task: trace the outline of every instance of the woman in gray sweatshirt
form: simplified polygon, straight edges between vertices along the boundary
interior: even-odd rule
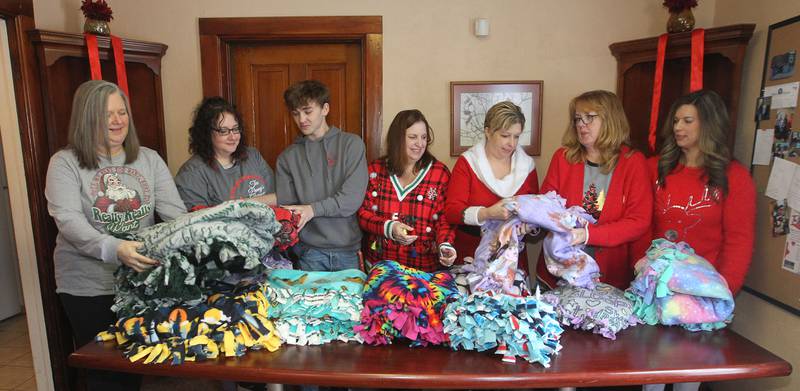
[[[120,266],[142,271],[157,265],[158,261],[141,255],[136,251],[143,243],[118,238],[153,224],[155,211],[163,220],[170,220],[186,212],[166,164],[155,151],[140,146],[133,122],[129,115],[128,97],[114,84],[98,80],[83,83],[75,93],[70,121],[68,146],[51,157],[46,179],[45,195],[48,202],[48,212],[54,219],[59,231],[53,256],[57,292],[71,324],[76,345],[81,346],[93,340],[96,333],[108,327],[117,318],[110,309],[114,296],[114,271]],[[87,389],[138,389],[138,378],[115,373],[91,371],[87,375]]]
[[[272,169],[265,161],[258,150],[247,145],[247,136],[240,114],[232,104],[220,97],[210,97],[204,99],[195,111],[192,125],[189,130],[189,148],[192,155],[178,171],[175,180],[180,195],[188,209],[192,211],[217,205],[225,201],[236,199],[251,199],[270,205],[276,205],[275,177]]]

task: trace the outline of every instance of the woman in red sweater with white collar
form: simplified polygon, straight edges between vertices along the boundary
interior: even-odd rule
[[[664,238],[676,242],[684,241],[692,247],[696,253],[709,261],[725,279],[734,296],[740,289],[752,258],[755,220],[755,187],[747,169],[732,159],[726,136],[731,128],[725,104],[718,94],[710,90],[700,90],[678,98],[673,104],[663,129],[664,141],[660,156],[648,160],[649,173],[655,193],[652,234],[637,242],[635,249],[637,258],[643,256],[653,238]]]
[[[538,193],[538,179],[533,159],[519,146],[519,139],[525,124],[525,118],[518,106],[508,100],[496,104],[490,108],[485,117],[484,126],[485,139],[462,154],[455,164],[448,188],[445,206],[445,214],[449,223],[457,227],[455,239],[455,244],[460,264],[464,257],[473,257],[476,249],[480,242],[480,226],[488,219],[506,220],[512,213],[504,206],[513,196],[517,195]],[[527,253],[523,251],[519,255],[518,267],[527,272]]]
[[[588,253],[593,254],[601,271],[600,281],[622,289],[627,288],[632,280],[632,270],[629,264],[629,245],[645,233],[650,225],[653,201],[649,186],[644,155],[629,148],[629,125],[620,101],[616,95],[608,91],[596,90],[584,93],[573,99],[569,106],[570,123],[563,137],[563,147],[557,150],[553,156],[546,176],[542,185],[541,192],[555,191],[566,200],[567,208],[576,205],[581,206],[597,219],[597,223],[586,227],[572,230],[574,244],[586,244]],[[542,254],[537,265],[537,278],[551,288],[556,286],[556,278],[548,272]]]

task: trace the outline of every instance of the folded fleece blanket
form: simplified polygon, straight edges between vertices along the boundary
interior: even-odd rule
[[[503,361],[515,363],[516,357],[521,357],[531,363],[539,362],[546,367],[550,367],[550,356],[562,349],[559,341],[563,330],[557,319],[553,307],[540,299],[539,295],[524,297],[484,292],[461,297],[455,302],[448,305],[445,312],[444,329],[450,338],[450,344],[454,350],[460,349],[481,351],[496,349],[494,353],[503,355]]]
[[[296,241],[298,217],[281,208],[271,208],[257,201],[235,200],[180,216],[172,221],[154,225],[125,238],[143,242],[141,253],[161,263],[157,266],[140,273],[122,265],[116,272],[115,286],[116,296],[112,309],[121,317],[128,317],[152,310],[179,305],[193,306],[204,302],[208,295],[217,291],[230,288],[230,282],[260,277],[268,268],[261,262],[273,247],[286,247]]]
[[[354,327],[366,343],[376,345],[390,344],[395,338],[404,338],[411,341],[411,346],[424,346],[430,344],[443,344],[449,341],[444,333],[442,323],[443,313],[447,302],[457,299],[458,292],[454,279],[450,273],[442,271],[430,273],[406,266],[394,261],[381,261],[374,265],[370,272],[363,295],[364,307],[361,314],[361,324]]]
[[[301,345],[317,345],[337,340],[362,342],[360,336],[354,332],[354,326],[359,323],[363,305],[361,296],[367,276],[356,268],[335,272],[311,272],[296,270],[274,270],[269,272],[267,294],[270,303],[269,316],[274,322],[283,341],[288,344]]]
[[[250,284],[241,284],[231,291],[210,295],[207,301],[198,305],[163,307],[136,315],[120,318],[116,323],[97,335],[96,341],[115,341],[125,356],[132,362],[141,361],[145,364],[169,362],[174,365],[181,364],[185,361],[200,361],[220,356],[237,357],[244,355],[249,350],[267,349],[274,352],[282,343],[273,324],[267,317],[269,305],[265,295],[265,285],[257,282]]]
[[[725,327],[732,319],[735,304],[731,293],[725,280],[707,260],[697,255],[686,242],[674,243],[664,239],[655,239],[645,255],[635,266],[636,277],[626,292],[627,297],[634,302],[634,314],[647,324],[681,325],[690,331],[713,330]]]

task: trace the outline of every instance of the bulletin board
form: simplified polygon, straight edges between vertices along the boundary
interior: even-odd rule
[[[797,109],[797,98],[791,95],[797,92],[795,83],[800,82],[800,65],[796,56],[800,50],[800,16],[770,25],[762,78],[762,94],[758,101],[755,117],[757,125],[753,153],[754,159],[751,168],[757,191],[757,214],[755,234],[755,246],[752,264],[745,282],[746,290],[800,316],[800,254],[800,209],[793,209],[788,206],[788,201],[773,199],[766,194],[774,194],[775,183],[788,183],[787,180],[774,181],[769,191],[770,175],[777,164],[776,173],[792,171],[780,169],[800,164],[800,113]],[[800,195],[788,193],[787,198]],[[800,177],[800,169],[795,172]]]

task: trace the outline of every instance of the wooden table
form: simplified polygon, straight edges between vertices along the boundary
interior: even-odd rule
[[[792,369],[790,364],[730,330],[692,333],[676,327],[639,326],[624,331],[613,341],[587,332],[568,330],[562,337],[563,350],[553,360],[550,369],[520,360],[513,364],[501,362],[500,356],[489,352],[453,351],[444,347],[410,348],[404,345],[376,347],[355,344],[334,343],[321,346],[283,346],[276,352],[248,352],[244,357],[224,359],[173,366],[168,364],[148,365],[128,362],[111,343],[85,345],[69,357],[69,364],[75,367],[101,369],[161,376],[184,377],[271,383],[382,388],[460,388],[483,389],[555,387],[562,388],[702,381],[713,381],[790,375]]]

